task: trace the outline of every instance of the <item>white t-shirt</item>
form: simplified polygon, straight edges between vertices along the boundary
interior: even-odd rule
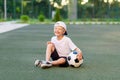
[[[67,57],[68,54],[72,51],[76,49],[77,47],[72,41],[71,39],[66,36],[64,36],[61,40],[57,40],[57,38],[58,37],[54,36],[51,38],[51,42],[54,44],[59,56],[63,56]]]

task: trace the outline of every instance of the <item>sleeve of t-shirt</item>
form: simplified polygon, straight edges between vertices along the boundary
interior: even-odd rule
[[[71,50],[75,50],[77,47],[72,41],[70,38],[68,38],[69,46]]]

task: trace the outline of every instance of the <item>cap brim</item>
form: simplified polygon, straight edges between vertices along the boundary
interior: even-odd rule
[[[64,35],[68,35],[67,31],[65,31]]]

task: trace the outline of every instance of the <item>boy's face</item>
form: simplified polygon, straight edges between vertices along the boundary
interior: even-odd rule
[[[65,29],[62,27],[60,26],[56,26],[58,27],[54,27],[54,34],[57,36],[63,36],[65,32]]]

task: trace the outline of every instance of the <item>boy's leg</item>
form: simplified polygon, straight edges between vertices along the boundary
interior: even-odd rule
[[[49,43],[47,44],[46,55],[46,61],[47,63],[41,65],[41,67],[46,68],[51,67],[53,65],[58,66],[59,65],[66,64],[66,59],[61,57],[60,58],[55,48],[53,43]],[[50,58],[54,59],[52,60],[54,61],[50,61]]]
[[[50,61],[51,55],[55,49],[55,48],[53,43],[49,43],[47,44],[46,53],[46,61]]]
[[[52,60],[52,65],[56,66],[67,67],[68,65],[67,58],[65,57],[59,57],[58,52],[57,54],[56,48],[53,53],[52,52],[51,57],[53,61]]]
[[[54,50],[54,44],[50,42],[48,44],[47,42],[46,55],[46,61],[42,61],[40,67],[43,68],[48,68],[52,66],[52,63],[50,61],[51,55]]]
[[[67,61],[67,58],[59,58],[58,60],[52,61],[52,65],[57,66],[64,67],[68,67],[69,65]]]
[[[52,61],[52,65],[57,66],[58,66],[65,63],[67,61],[63,58],[60,58],[57,60]]]

